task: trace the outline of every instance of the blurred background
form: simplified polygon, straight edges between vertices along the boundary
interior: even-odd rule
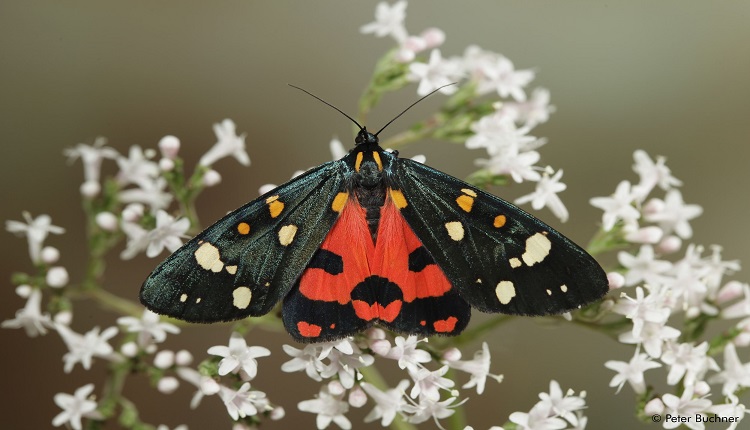
[[[298,84],[353,114],[377,59],[394,46],[393,40],[359,34],[358,27],[373,20],[376,1],[294,1],[126,2],[5,0],[0,5],[0,146],[1,220],[22,220],[22,211],[48,215],[68,232],[46,242],[60,249],[73,283],[83,275],[86,251],[79,188],[83,178],[80,161],[70,167],[62,153],[65,148],[103,136],[122,154],[134,143],[152,149],[163,135],[173,134],[182,140],[181,154],[191,166],[216,141],[211,125],[230,117],[247,136],[250,169],[229,158],[215,164],[224,181],[202,195],[197,205],[204,225],[255,197],[261,184],[285,182],[293,172],[330,160],[328,141],[336,134],[349,148],[352,131],[348,120],[286,84]],[[408,4],[406,27],[414,35],[434,25],[447,33],[442,56],[461,55],[468,44],[506,54],[519,69],[534,68],[538,75],[532,86],[548,87],[557,112],[532,134],[549,138],[540,163],[564,169],[568,189],[561,196],[571,212],[571,220],[561,226],[547,210],[535,214],[585,245],[596,230],[602,213],[588,204],[590,197],[610,195],[620,180],[638,181],[631,168],[635,148],[666,157],[674,175],[682,180],[684,201],[704,206],[704,215],[692,223],[695,243],[722,245],[725,258],[750,262],[748,242],[750,131],[750,2],[659,1],[455,2],[441,0]],[[532,319],[518,319],[501,327],[489,337],[494,372],[506,374],[503,384],[489,383],[484,396],[466,389],[468,421],[477,430],[504,423],[512,411],[528,411],[554,378],[565,388],[588,391],[589,428],[646,428],[635,420],[632,390],[626,386],[617,397],[608,385],[613,373],[603,367],[604,360],[629,360],[633,350],[597,333],[571,326],[542,324]],[[91,371],[62,372],[63,343],[55,333],[29,340],[21,330],[1,330],[2,391],[11,399],[0,403],[4,429],[46,429],[59,410],[51,398],[93,381],[99,391],[106,363],[98,358]],[[273,356],[260,360],[260,374],[253,385],[287,409],[287,417],[264,428],[313,427],[315,416],[295,410],[298,401],[314,397],[319,387],[301,374],[283,374],[278,368],[287,358],[280,345],[293,342],[286,334],[257,332],[248,336],[248,343],[269,347]],[[215,398],[205,398],[197,411],[187,408],[194,389],[185,383],[174,395],[164,395],[149,386],[145,378],[129,378],[125,394],[137,402],[144,421],[173,427],[184,422],[194,429],[231,427],[224,406]],[[25,241],[3,231],[0,252],[0,320],[10,319],[23,304],[8,281],[12,272],[32,270]],[[426,154],[428,164],[460,178],[469,175],[479,154],[445,142],[429,141],[403,149],[403,155]],[[136,300],[140,284],[159,261],[142,256],[124,263],[113,253],[105,280],[111,292]],[[191,326],[162,346],[169,349],[187,348],[201,360],[207,347],[228,342],[228,325]],[[416,98],[416,84],[386,97],[369,119],[370,128],[378,128]],[[73,328],[79,331],[114,325],[115,315],[83,302],[77,303]],[[413,109],[386,132],[394,134],[433,112],[443,96],[436,96]],[[509,199],[532,191],[529,185],[493,190]],[[357,429],[372,403],[350,415]],[[387,376],[394,387],[403,375],[395,371]],[[481,344],[463,349],[469,357]],[[747,271],[736,277],[747,282]]]

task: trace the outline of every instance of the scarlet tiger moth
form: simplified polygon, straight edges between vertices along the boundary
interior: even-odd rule
[[[343,158],[318,166],[235,210],[193,238],[161,263],[144,282],[140,294],[141,303],[155,312],[193,322],[211,323],[267,314],[282,300],[282,321],[292,337],[301,342],[327,341],[349,336],[376,324],[400,333],[424,335],[458,335],[468,324],[472,307],[484,312],[534,316],[567,312],[601,298],[609,290],[606,275],[594,258],[548,225],[510,203],[444,173],[379,147],[378,134],[401,114],[373,134],[336,107],[322,101],[351,119],[360,129],[353,149]]]

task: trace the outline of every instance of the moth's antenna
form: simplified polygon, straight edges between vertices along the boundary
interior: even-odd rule
[[[349,119],[353,122],[363,131],[364,127],[360,125],[357,121],[337,107],[319,97],[300,87],[291,84],[287,84],[291,87],[299,90],[311,96],[325,104],[334,109]]]
[[[457,82],[453,82],[439,87],[419,99],[410,105],[399,114],[382,127],[379,131],[374,134],[376,136],[388,126],[401,116],[407,111],[420,102],[426,98],[430,96],[436,92],[448,86],[457,84]]]

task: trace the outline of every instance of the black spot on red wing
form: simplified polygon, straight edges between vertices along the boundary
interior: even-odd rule
[[[333,252],[321,248],[314,254],[312,259],[306,268],[319,268],[332,275],[337,275],[343,272],[344,270],[343,258],[339,255]]]
[[[374,275],[367,278],[353,289],[351,295],[352,300],[361,300],[371,305],[377,302],[385,306],[396,300],[403,300],[403,294],[400,288],[394,283],[385,278]]]
[[[409,270],[413,272],[420,272],[426,267],[435,263],[432,257],[424,246],[419,247],[410,253],[408,258]]]
[[[457,335],[466,328],[471,316],[471,307],[455,291],[449,291],[439,297],[418,298],[411,302],[404,302],[401,311],[396,319],[390,323],[380,322],[386,327],[400,333],[429,336],[434,335]],[[453,329],[446,331],[446,327]]]

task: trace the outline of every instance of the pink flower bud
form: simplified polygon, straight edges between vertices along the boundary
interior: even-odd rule
[[[663,230],[656,226],[647,226],[626,234],[624,239],[631,243],[648,244],[654,244],[658,242],[662,239],[663,234]]]
[[[625,279],[623,275],[618,272],[608,272],[607,275],[608,282],[610,290],[620,288],[625,284]]]
[[[427,48],[427,44],[425,40],[421,37],[415,36],[409,36],[402,46],[402,49],[407,49],[415,53],[421,52]]]
[[[717,304],[722,304],[734,300],[743,296],[744,295],[743,290],[742,283],[733,280],[724,285],[719,291],[716,300]]]
[[[339,381],[335,380],[328,383],[328,389],[329,393],[335,396],[339,396],[343,394],[346,390],[342,384]]]
[[[357,385],[351,389],[348,397],[348,401],[351,406],[357,408],[361,407],[365,405],[367,401],[367,397],[365,393],[359,385]]]
[[[415,58],[415,53],[409,49],[403,48],[396,53],[395,58],[396,61],[402,63],[408,63],[414,60]]]
[[[144,212],[144,206],[139,203],[131,203],[124,208],[122,214],[123,220],[130,222],[137,222],[143,216]]]
[[[204,175],[202,179],[203,185],[210,187],[219,184],[221,181],[221,175],[217,171],[213,170],[208,170]]]
[[[426,44],[425,49],[430,49],[438,47],[442,45],[445,41],[446,37],[445,32],[438,28],[433,27],[425,30],[421,33],[421,37],[423,38]]]
[[[285,411],[283,407],[279,406],[275,407],[274,407],[270,414],[270,418],[273,420],[279,420],[285,417]]]
[[[671,235],[664,238],[657,246],[657,250],[664,254],[670,254],[678,251],[681,247],[682,243],[682,239],[674,235]]]
[[[176,158],[180,148],[180,140],[174,136],[168,135],[159,140],[158,146],[160,150],[163,157],[170,159]]]
[[[460,360],[462,356],[461,351],[457,348],[454,347],[449,349],[444,352],[442,357],[444,361],[453,362]]]
[[[159,167],[161,171],[165,172],[169,172],[173,170],[175,166],[175,164],[173,160],[168,158],[161,158],[159,162]]]

